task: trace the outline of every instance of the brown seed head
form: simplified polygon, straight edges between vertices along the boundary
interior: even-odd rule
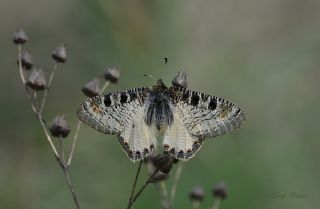
[[[60,63],[65,63],[67,59],[67,53],[66,46],[63,44],[61,44],[61,45],[57,47],[57,48],[53,50],[52,54],[52,58],[57,62]]]
[[[212,192],[214,196],[214,197],[223,199],[227,198],[229,191],[228,193],[228,189],[224,182],[220,181],[222,182],[220,182],[214,186],[214,187],[212,191]]]
[[[120,70],[114,67],[110,68],[108,68],[104,73],[104,75],[105,79],[111,82],[112,83],[117,83],[120,77]]]
[[[46,80],[43,72],[41,68],[36,68],[34,67],[26,83],[27,86],[32,89],[36,91],[40,91],[45,89],[46,85]]]
[[[190,200],[195,201],[202,201],[204,197],[204,192],[203,188],[199,186],[195,186],[191,191],[189,194],[189,196]]]
[[[186,74],[183,72],[179,71],[177,75],[177,77],[176,75],[172,81],[172,85],[176,87],[181,87],[185,89],[187,88],[188,84],[186,78]]]
[[[159,170],[163,172],[164,173],[168,174],[170,171],[173,165],[174,158],[173,157],[171,154],[161,154],[156,156],[155,156],[152,160],[153,165]]]
[[[50,127],[49,128],[50,131],[52,136],[55,137],[60,137],[64,138],[67,137],[70,132],[70,128],[66,120],[65,121],[65,116],[58,116],[53,119],[53,120]]]
[[[93,97],[99,95],[100,91],[100,86],[99,88],[100,80],[98,78],[94,78],[83,86],[82,91],[87,97]]]
[[[28,40],[28,38],[26,34],[23,30],[19,30],[15,32],[14,32],[13,36],[13,40],[14,44],[21,44],[21,45],[27,42]]]
[[[30,52],[26,51],[23,51],[21,54],[21,64],[23,68],[23,69],[28,70],[29,70],[33,67],[33,63],[32,54],[31,56]],[[18,56],[17,64],[19,64],[19,58]]]

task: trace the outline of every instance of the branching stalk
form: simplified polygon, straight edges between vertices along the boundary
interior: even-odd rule
[[[55,71],[57,70],[57,63],[55,63],[52,71],[50,75],[48,83],[44,93],[43,98],[41,104],[40,113],[42,114],[47,97],[48,93],[48,92],[50,89],[53,79],[55,75]]]
[[[135,202],[140,196],[144,190],[148,185],[150,183],[151,183],[153,178],[159,170],[157,168],[148,179],[145,183],[136,194],[132,199],[132,201],[129,201],[129,203],[127,209],[130,209],[133,205]]]
[[[178,183],[183,169],[184,164],[181,162],[180,161],[175,172],[174,180],[171,191],[170,196],[172,206],[175,198],[175,197]]]
[[[212,209],[219,209],[221,203],[221,199],[220,198],[216,198],[212,207]]]
[[[140,161],[139,164],[135,177],[134,182],[132,188],[131,194],[129,199],[127,208],[129,209],[130,207],[130,205],[132,201],[135,190],[136,184],[138,180],[138,176],[139,177],[142,164],[142,161]]]
[[[47,95],[47,93],[46,93],[45,93],[40,110],[37,107],[34,100],[36,96],[35,97],[36,94],[32,95],[32,92],[30,92],[26,85],[26,82],[22,66],[21,59],[21,45],[18,45],[18,53],[19,61],[18,59],[20,78],[22,82],[25,87],[27,96],[29,100],[31,107],[32,110],[40,123],[47,140],[49,143],[55,157],[58,163],[62,169],[69,189],[72,195],[75,204],[77,209],[80,209],[80,205],[70,178],[68,167],[65,162],[62,139],[60,137],[59,141],[60,149],[60,155],[58,152],[54,144],[43,119],[42,112]],[[50,86],[54,76],[54,72],[53,72],[50,77],[48,88]],[[47,88],[46,92],[49,90]]]

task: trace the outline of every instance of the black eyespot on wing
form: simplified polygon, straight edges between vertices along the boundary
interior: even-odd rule
[[[242,109],[238,108],[237,109],[235,113],[235,116],[238,116],[241,110]]]
[[[188,102],[189,95],[189,91],[185,91],[182,96],[182,99],[184,102]]]
[[[131,102],[132,101],[136,99],[137,99],[137,93],[133,91],[130,91],[129,94]]]
[[[198,94],[197,93],[193,93],[192,95],[190,104],[194,106],[197,106],[199,102],[199,98],[200,99]]]
[[[210,110],[215,110],[217,106],[217,103],[216,98],[212,97],[211,96],[210,101],[208,107]]]
[[[127,94],[125,93],[121,93],[120,99],[120,103],[123,104],[127,102],[128,98]]]
[[[110,107],[112,102],[111,103],[110,94],[106,95],[105,94],[104,103],[106,107]]]

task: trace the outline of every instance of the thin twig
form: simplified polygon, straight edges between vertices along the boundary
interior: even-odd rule
[[[42,114],[47,97],[48,93],[48,92],[50,89],[53,79],[55,75],[55,72],[57,68],[57,63],[55,63],[52,71],[50,75],[48,83],[44,93],[43,98],[41,104],[40,113]]]
[[[174,180],[171,191],[170,196],[172,206],[174,201],[174,200],[176,193],[178,182],[180,178],[183,168],[183,165],[185,165],[181,162],[180,161],[175,172]]]
[[[22,83],[23,83],[25,86],[26,82],[22,66],[21,58],[21,54],[22,48],[20,44],[18,46],[18,55],[19,71]]]
[[[220,198],[216,198],[212,207],[212,209],[219,209],[221,201],[221,199]]]
[[[49,143],[53,151],[56,158],[59,159],[60,159],[60,155],[59,155],[53,142],[50,135],[49,134],[46,126],[44,122],[40,113],[36,113],[38,119],[46,136],[47,140]]]
[[[60,136],[59,138],[60,156],[61,156],[60,160],[58,160],[61,167],[63,171],[68,187],[72,195],[74,201],[76,205],[77,209],[80,209],[80,206],[72,183],[70,177],[68,166],[66,165],[64,152],[63,145],[63,140]]]
[[[78,199],[76,195],[75,190],[72,183],[69,175],[69,171],[67,167],[65,166],[66,167],[62,167],[64,175],[70,191],[72,195],[74,202],[76,205],[77,209],[80,209],[80,207]]]
[[[142,164],[142,159],[139,163],[139,164],[135,177],[134,182],[132,188],[132,189],[128,203],[128,204],[127,208],[129,209],[130,207],[130,203],[131,205],[132,200],[135,190],[136,185],[140,172]]]
[[[72,146],[69,156],[67,163],[67,166],[71,166],[69,165],[71,164],[74,153],[75,147],[79,134],[79,132],[81,128],[81,124],[82,124],[80,120],[78,120],[77,127],[76,126],[76,131],[73,138]],[[106,81],[104,85],[100,91],[99,94],[102,94],[108,86],[111,83],[108,81]]]
[[[136,194],[132,199],[132,201],[130,201],[128,206],[127,209],[130,209],[137,199],[141,195],[144,190],[148,185],[150,183],[151,183],[153,178],[159,170],[157,168],[148,179],[145,183]]]
[[[65,158],[63,146],[63,142],[62,139],[63,141],[62,137],[59,137],[59,142],[60,152],[61,160],[65,166]]]
[[[172,208],[168,193],[167,185],[165,181],[160,181],[162,182],[159,182],[161,190],[161,192],[163,196],[163,201],[164,201],[163,205],[165,208],[166,209],[170,209]]]
[[[191,208],[195,209],[199,209],[200,205],[200,202],[198,201],[193,201],[192,204],[193,207]]]
[[[99,94],[102,94],[108,86],[110,83],[109,81],[106,81],[104,85],[101,89]]]
[[[79,119],[77,124],[76,131],[77,132],[75,132],[72,144],[72,146],[68,160],[67,165],[68,166],[70,166],[74,153],[76,143],[79,133],[81,126],[81,122]]]

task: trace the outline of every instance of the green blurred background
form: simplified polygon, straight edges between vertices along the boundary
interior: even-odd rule
[[[319,209],[320,186],[319,143],[319,120],[320,36],[320,0],[227,0],[223,1],[197,0],[154,1],[94,0],[47,1],[41,0],[0,0],[1,97],[0,140],[0,209],[42,209],[75,208],[65,182],[63,175],[54,158],[39,124],[33,115],[22,85],[19,81],[16,62],[17,50],[11,41],[13,31],[22,28],[27,32],[30,40],[24,47],[32,52],[35,62],[47,70],[54,64],[50,57],[51,52],[59,43],[67,43],[69,51],[68,62],[60,66],[45,108],[45,117],[51,120],[57,113],[67,113],[74,132],[76,122],[75,109],[85,99],[80,90],[84,83],[103,72],[109,65],[121,68],[121,79],[117,85],[111,85],[108,91],[119,90],[141,86],[151,86],[153,81],[142,74],[149,74],[162,79],[169,85],[178,70],[188,72],[189,88],[228,99],[240,105],[247,113],[248,119],[244,127],[224,136],[206,142],[196,157],[186,163],[179,184],[174,208],[192,208],[187,194],[193,185],[203,185],[206,195],[202,208],[207,209],[212,203],[211,189],[219,180],[224,180],[229,187],[230,195],[222,205],[222,209],[244,208],[249,209]],[[137,165],[130,162],[120,147],[115,136],[104,135],[87,127],[80,130],[80,136],[71,170],[71,175],[83,208],[125,208],[129,194],[132,181]],[[151,185],[133,208],[161,208],[158,196]],[[290,197],[291,191],[301,195],[301,199]],[[168,57],[168,64],[164,64],[163,57]],[[145,167],[142,177],[146,177]]]

